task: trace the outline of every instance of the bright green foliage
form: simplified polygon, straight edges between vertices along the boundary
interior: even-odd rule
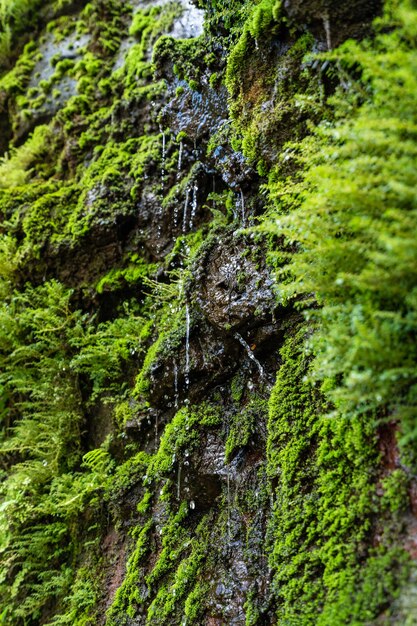
[[[109,483],[107,481],[114,464],[105,447],[91,451],[83,456],[83,473],[79,472],[81,457],[81,432],[84,419],[78,374],[88,376],[92,383],[91,400],[112,390],[111,383],[124,375],[123,365],[137,346],[144,323],[143,318],[132,315],[93,327],[88,317],[71,309],[71,293],[54,280],[37,288],[28,287],[23,292],[10,294],[4,284],[4,300],[0,311],[1,327],[0,335],[2,431],[4,438],[0,451],[3,465],[7,467],[9,476],[2,484],[2,508],[0,518],[0,548],[4,556],[0,600],[8,603],[7,616],[16,624],[29,619],[39,619],[48,604],[65,597],[74,583],[68,600],[68,612],[61,615],[56,623],[90,623],[90,611],[95,609],[96,592],[80,569],[74,582],[74,565],[82,548],[75,520],[88,509],[92,515],[99,507],[98,493],[107,488],[109,507],[113,506],[113,490],[119,494],[144,475],[143,456],[117,468]],[[7,266],[5,257],[3,276],[12,275],[13,266]],[[5,247],[5,255],[10,249],[11,243]],[[83,583],[76,582],[83,575]],[[82,539],[89,540],[87,532]]]
[[[277,151],[291,138],[302,137],[307,131],[307,120],[314,121],[323,117],[323,104],[320,83],[305,61],[306,54],[310,52],[314,45],[314,38],[309,34],[304,34],[291,40],[291,44],[285,52],[278,53],[275,44],[279,31],[285,23],[280,11],[281,3],[268,0],[264,0],[253,6],[237,41],[228,55],[224,81],[229,93],[229,105],[233,131],[231,142],[235,150],[241,150],[247,159],[255,165],[262,176],[269,174],[271,166],[275,164]],[[258,53],[262,47],[262,54]]]
[[[393,33],[379,35],[372,47],[349,42],[329,57],[338,59],[348,73],[352,58],[360,64],[369,95],[358,111],[353,110],[348,119],[331,126],[320,126],[314,137],[296,147],[304,168],[302,188],[297,184],[277,191],[278,211],[280,198],[291,193],[301,201],[299,208],[287,217],[277,217],[272,227],[297,244],[297,252],[280,273],[291,278],[283,291],[283,299],[302,295],[303,306],[311,302],[312,294],[323,307],[306,315],[319,328],[311,343],[315,353],[314,370],[316,377],[336,381],[325,389],[338,409],[351,415],[379,409],[395,413],[401,421],[404,441],[415,438],[416,377],[417,354],[415,341],[416,321],[415,287],[417,276],[417,248],[415,244],[416,200],[416,132],[417,76],[414,70],[417,58],[414,43],[417,32],[417,13],[409,3],[403,3],[394,12],[400,27]]]
[[[257,423],[262,422],[267,410],[267,401],[261,398],[254,398],[238,413],[232,416],[228,431],[228,435],[225,446],[225,458],[228,463],[234,454],[238,449],[246,446],[256,431]]]
[[[10,619],[40,616],[44,605],[52,597],[61,595],[67,590],[71,575],[67,562],[72,549],[68,542],[70,530],[67,522],[76,515],[82,505],[83,491],[71,491],[78,479],[67,472],[75,469],[79,456],[80,427],[82,418],[79,391],[76,379],[70,369],[66,348],[67,334],[77,318],[70,310],[68,293],[55,281],[36,289],[29,288],[4,300],[0,314],[1,391],[3,410],[2,423],[3,433],[8,435],[2,444],[0,452],[5,465],[13,461],[13,469],[2,485],[3,502],[0,525],[1,549],[3,553],[3,583],[0,589],[0,598],[4,599],[10,583]],[[43,524],[45,518],[50,518],[50,524]],[[13,571],[13,583],[8,579]]]
[[[275,492],[275,508],[269,531],[272,544],[270,563],[273,568],[278,617],[282,623],[328,626],[337,623],[362,624],[373,620],[385,609],[388,596],[396,593],[408,555],[399,548],[392,548],[392,535],[399,530],[387,524],[378,548],[370,548],[370,539],[375,532],[374,519],[383,517],[383,504],[379,505],[376,496],[378,476],[375,472],[376,458],[373,421],[360,415],[348,419],[342,415],[330,419],[323,417],[324,401],[318,389],[306,380],[309,364],[303,352],[304,337],[302,331],[288,339],[282,351],[283,362],[270,401],[268,452],[268,473]],[[404,490],[398,496],[399,501],[406,502]]]
[[[207,404],[203,404],[199,407],[183,407],[176,414],[170,423],[166,427],[162,436],[158,452],[152,459],[149,466],[147,474],[149,479],[154,479],[161,478],[172,470],[175,463],[181,463],[186,451],[188,456],[198,444],[200,440],[201,432],[201,427],[206,428],[218,426],[220,419],[219,413],[216,407]]]
[[[411,1],[389,2],[372,41],[348,43],[325,54],[312,55],[318,44],[303,26],[286,24],[284,3],[275,0],[206,2],[205,36],[178,41],[169,31],[184,9],[176,2],[136,9],[121,0],[92,0],[80,9],[70,0],[39,4],[33,0],[0,1],[0,65],[10,70],[0,77],[0,104],[10,145],[0,164],[0,461],[0,623],[15,626],[95,626],[107,618],[107,626],[203,624],[216,603],[216,582],[234,583],[233,559],[248,570],[247,585],[238,593],[247,626],[274,622],[299,626],[365,625],[399,619],[393,601],[403,588],[409,565],[404,539],[415,462],[416,348],[416,57],[417,13]],[[236,227],[236,188],[225,183],[230,170],[216,171],[216,149],[221,145],[243,173],[249,161],[264,178],[260,195],[252,172],[246,212],[266,231],[278,277],[281,309],[272,316],[284,345],[279,356],[270,351],[267,368],[280,367],[270,399],[266,379],[250,394],[244,366],[234,355],[218,388],[207,390],[196,368],[217,355],[205,350],[203,334],[209,325],[195,295],[205,246],[221,249]],[[169,368],[167,380],[183,359],[187,329],[186,304],[190,315],[192,388],[188,399],[172,385],[158,401],[157,367]],[[196,106],[207,97],[208,137],[194,139],[189,131],[167,128],[178,104],[189,97]],[[184,197],[197,181],[211,223],[175,237]],[[88,44],[70,58],[53,57],[51,74],[34,84],[33,70],[49,40],[56,44],[88,34]],[[397,423],[402,439],[401,462],[389,466],[379,436],[385,417],[395,437]],[[222,79],[228,89],[230,118],[217,129],[210,95],[219,96]],[[177,224],[160,246],[152,242],[154,217]],[[264,256],[258,240],[234,238],[244,255]],[[258,579],[268,581],[268,562],[272,572],[272,587],[260,589]],[[227,327],[219,336],[233,355]],[[65,81],[74,86],[74,96],[61,95]],[[241,271],[235,278],[243,292],[247,277]],[[180,142],[184,150],[182,171],[177,171]],[[261,213],[265,197],[270,207],[266,219]],[[305,319],[292,309],[305,308]],[[125,49],[128,33],[134,42]]]
[[[215,407],[207,406],[180,409],[163,433],[158,450],[149,460],[144,481],[148,488],[137,509],[140,514],[146,516],[152,513],[152,493],[159,492],[159,506],[164,506],[164,517],[168,520],[160,531],[161,544],[160,549],[150,535],[153,528],[152,516],[144,524],[135,528],[132,534],[136,539],[136,545],[127,565],[127,573],[123,583],[117,592],[108,614],[107,626],[126,623],[126,615],[133,617],[140,606],[147,601],[148,606],[146,623],[150,625],[162,625],[178,611],[197,617],[200,612],[203,585],[197,580],[201,567],[207,556],[207,546],[209,526],[209,519],[205,516],[192,534],[187,526],[189,510],[188,502],[182,500],[176,508],[172,492],[175,488],[172,478],[178,474],[178,468],[192,453],[201,440],[201,432],[219,425],[219,414]],[[146,575],[146,558],[150,550],[159,555],[151,571]],[[149,605],[149,595],[154,599]]]
[[[40,4],[39,0],[1,0],[0,7],[0,67],[7,65],[14,41],[14,36],[17,30],[21,32],[30,22],[31,13],[38,9]]]
[[[148,322],[127,308],[125,317],[120,317],[111,322],[99,324],[97,328],[90,326],[73,339],[71,343],[73,347],[77,348],[77,353],[71,361],[71,366],[76,372],[88,375],[92,383],[90,400],[94,401],[98,396],[106,392],[115,391],[122,392],[123,388],[120,384],[128,362],[134,354],[137,359],[143,350],[141,339],[147,336]]]
[[[14,295],[2,303],[0,345],[2,364],[1,385],[3,397],[14,410],[3,424],[8,428],[13,427],[13,433],[4,445],[3,452],[22,454],[22,461],[29,456],[49,468],[41,472],[50,475],[59,469],[72,468],[76,462],[69,450],[78,447],[80,414],[79,395],[75,377],[70,368],[66,348],[69,330],[77,320],[78,315],[72,313],[69,304],[70,293],[57,282],[51,282],[37,289],[28,288],[24,293]],[[56,390],[51,399],[51,391],[55,386]]]
[[[50,129],[46,126],[38,126],[29,140],[13,154],[3,158],[0,162],[0,187],[16,187],[24,184],[30,174],[30,168],[38,160],[45,156],[49,148],[48,141],[50,138]]]
[[[275,22],[278,22],[279,18],[279,13],[281,4],[280,0],[262,0],[257,4],[256,4],[248,20],[248,29],[252,37],[256,39]]]

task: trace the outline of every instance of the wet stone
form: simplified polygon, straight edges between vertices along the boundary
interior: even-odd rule
[[[274,283],[267,270],[248,254],[246,244],[232,241],[215,246],[208,252],[201,265],[201,270],[205,277],[200,283],[198,298],[199,306],[210,323],[220,329],[231,331],[253,325],[261,324],[274,309],[276,300],[274,293]]]

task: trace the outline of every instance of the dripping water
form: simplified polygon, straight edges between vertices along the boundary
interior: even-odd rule
[[[173,224],[174,228],[177,228],[178,224],[179,207],[177,202],[175,205],[173,217]],[[176,236],[174,234],[173,239],[176,240]]]
[[[186,341],[185,364],[185,386],[188,391],[189,383],[190,358],[190,340],[189,342],[190,334],[190,315],[189,306],[190,305],[186,304]]]
[[[245,206],[244,197],[242,189],[240,189],[240,199],[242,218],[242,224],[245,225]]]
[[[193,227],[193,223],[196,215],[197,207],[197,201],[198,187],[197,183],[195,183],[193,189],[193,193],[192,204],[190,220],[189,225],[191,231]]]
[[[326,38],[328,50],[331,50],[332,48],[331,28],[330,23],[330,17],[328,13],[327,13],[323,15],[323,23],[326,35]]]
[[[187,231],[187,219],[188,207],[190,190],[187,186],[186,193],[183,215],[183,233],[185,234]]]
[[[156,413],[155,422],[155,452],[157,452],[158,448],[158,416]]]
[[[181,483],[181,470],[182,468],[180,460],[178,465],[177,482],[177,500],[180,501]]]
[[[166,151],[166,136],[164,130],[162,133],[162,156],[161,177],[161,186],[162,194],[164,191],[165,171]]]
[[[162,201],[164,196],[165,169],[166,153],[166,137],[165,133],[161,128],[162,136],[162,146],[161,169],[161,190],[160,194],[161,198],[161,204],[159,210],[159,218],[162,219],[163,213]],[[162,234],[162,226],[160,222],[157,228],[157,238],[160,239]]]
[[[178,367],[176,362],[175,361],[174,368],[174,405],[176,409],[178,409],[179,403],[178,381]]]
[[[177,168],[177,173],[176,177],[179,181],[182,164],[183,148],[183,144],[181,140],[179,147],[178,163]]]
[[[261,377],[265,377],[265,373],[263,368],[261,364],[256,358],[253,353],[250,347],[240,334],[236,332],[234,336],[241,344],[245,349],[249,357],[256,365],[260,373]]]

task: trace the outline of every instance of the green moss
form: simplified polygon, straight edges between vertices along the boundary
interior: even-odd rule
[[[11,0],[2,7],[0,18],[0,67],[6,67],[14,53],[13,46],[16,42],[16,36],[25,32],[30,26],[30,24],[35,22],[34,17],[35,12],[39,9],[41,3],[37,0]]]
[[[408,496],[410,486],[409,483],[409,479],[404,471],[399,469],[396,469],[390,473],[387,477],[382,480],[383,495],[382,498],[382,504],[388,508],[394,514],[407,509],[409,497]]]
[[[256,39],[260,37],[273,23],[279,21],[281,4],[280,0],[263,0],[254,7],[248,21],[248,29],[252,37]]]
[[[188,595],[185,601],[184,606],[184,612],[186,619],[190,621],[190,623],[197,623],[197,620],[201,619],[204,609],[204,605],[207,595],[209,588],[208,584],[197,582],[193,589]]]
[[[205,67],[203,62],[206,56],[208,48],[208,42],[202,37],[178,40],[170,36],[164,36],[159,39],[154,48],[153,60],[157,73],[162,71],[165,66],[172,67],[173,72],[179,79],[186,79],[191,89],[197,89],[202,72]]]
[[[238,449],[247,446],[260,424],[264,422],[267,409],[267,402],[261,398],[252,398],[247,404],[243,406],[239,412],[231,416],[228,435],[225,446],[225,456],[226,462],[229,462]]]
[[[98,293],[110,292],[122,288],[125,284],[132,285],[143,283],[143,279],[153,275],[157,268],[156,264],[151,264],[147,263],[136,254],[133,254],[130,258],[127,267],[122,269],[114,268],[102,277],[97,284],[96,289]]]
[[[29,168],[47,154],[50,144],[50,140],[52,136],[51,130],[46,126],[38,126],[24,145],[17,149],[7,158],[3,160],[0,166],[0,187],[4,188],[21,186],[27,181],[31,173]]]
[[[399,530],[387,528],[378,548],[369,548],[374,520],[378,510],[382,516],[383,504],[376,499],[378,454],[372,421],[359,417],[348,420],[339,415],[330,420],[322,417],[324,406],[319,392],[306,379],[308,363],[303,353],[302,336],[288,339],[282,353],[283,361],[270,402],[268,453],[268,472],[275,486],[275,507],[271,530],[273,545],[270,562],[273,568],[279,619],[296,621],[300,624],[331,625],[336,617],[352,624],[376,618],[386,605],[387,594],[394,596],[399,583],[406,574],[407,554],[401,550],[391,550],[393,536]],[[376,593],[369,595],[369,588],[375,585]],[[354,603],[347,602],[347,597],[356,598]],[[379,582],[384,579],[384,593]]]
[[[143,527],[135,530],[136,545],[127,565],[127,572],[122,584],[117,591],[113,602],[107,613],[107,622],[108,626],[118,625],[122,623],[120,616],[128,616],[133,617],[138,606],[142,604],[144,600],[138,585],[138,579],[140,578],[142,562],[150,548],[149,534],[152,528],[152,522],[148,521]]]
[[[138,10],[131,21],[132,8],[118,0],[88,2],[77,19],[65,15],[50,22],[38,37],[43,21],[76,5],[60,0],[34,13],[35,3],[12,0],[1,14],[0,56],[6,48],[9,67],[20,50],[19,33],[33,31],[36,41],[28,44],[11,70],[0,77],[1,105],[16,144],[0,165],[2,233],[0,240],[0,436],[1,469],[0,548],[3,556],[0,577],[1,622],[17,625],[43,623],[88,626],[98,623],[109,581],[107,554],[115,528],[129,555],[126,574],[107,616],[107,626],[142,620],[154,625],[203,623],[215,593],[214,581],[225,578],[231,544],[241,547],[248,570],[245,610],[247,626],[270,621],[273,605],[278,623],[305,625],[363,624],[396,619],[394,599],[408,573],[408,556],[401,548],[404,516],[409,509],[409,472],[400,468],[387,472],[376,436],[380,416],[393,415],[400,425],[401,464],[415,465],[414,382],[414,154],[415,82],[413,73],[416,32],[415,9],[406,0],[379,21],[380,33],[373,43],[351,43],[312,59],[313,37],[288,29],[277,2],[269,0],[221,3],[214,0],[206,11],[205,36],[182,41],[165,35],[183,10],[178,3]],[[191,310],[193,338],[198,343],[200,314],[192,298],[196,272],[207,246],[219,246],[238,224],[232,224],[236,198],[225,182],[206,198],[214,217],[210,224],[175,240],[163,259],[143,244],[145,234],[135,231],[143,193],[160,198],[161,133],[173,106],[165,82],[180,77],[205,96],[207,78],[215,89],[225,73],[231,120],[208,139],[207,160],[187,168],[161,199],[162,210],[172,216],[188,185],[198,180],[201,194],[211,188],[212,156],[219,145],[242,153],[266,180],[263,190],[270,211],[267,222],[260,214],[264,199],[251,187],[248,206],[268,233],[279,277],[281,304],[315,304],[303,322],[289,308],[280,310],[280,330],[285,337],[276,384],[269,402],[267,468],[263,459],[266,399],[246,393],[244,370],[171,415],[174,397],[168,399],[157,437],[150,436],[146,417],[158,382],[151,379],[154,364],[170,365],[185,345],[185,301]],[[241,450],[247,479],[230,487],[220,478],[206,504],[186,502],[179,475],[191,477],[211,429],[224,438],[227,462]],[[53,58],[54,75],[34,88],[27,88],[47,32],[53,33],[56,43],[85,32],[91,39],[76,61]],[[49,277],[58,271],[72,284],[76,278],[60,259],[80,259],[87,241],[97,243],[97,268],[72,292]],[[174,180],[179,146],[166,141],[165,180]],[[130,33],[136,41],[118,70],[113,67],[131,19]],[[78,95],[66,101],[61,78],[75,79]],[[258,239],[238,240],[243,257],[260,248]],[[63,105],[48,126],[32,126],[53,106]],[[273,579],[270,591],[256,586],[267,570],[268,557]],[[310,141],[300,139],[323,119]],[[248,277],[238,272],[237,285],[243,289]],[[193,142],[182,130],[175,141]],[[116,238],[115,225],[131,228]],[[201,384],[192,350],[196,386]],[[206,137],[194,147],[204,153]],[[289,43],[285,54],[277,41]]]
[[[149,624],[162,625],[175,614],[177,606],[185,604],[184,610],[185,614],[198,616],[200,612],[201,600],[201,586],[195,586],[198,575],[207,555],[208,519],[204,517],[196,530],[195,537],[190,541],[185,542],[176,529],[175,546],[182,542],[184,547],[190,551],[189,556],[181,560],[176,570],[171,583],[168,587],[161,587],[159,592],[150,606],[148,610],[147,620]],[[158,568],[160,562],[164,563],[164,549],[171,549],[170,556],[178,557],[180,552],[171,550],[173,546],[168,530],[166,535],[163,530],[163,537],[162,541],[164,547],[157,564],[153,571]],[[175,516],[175,524],[178,525],[182,520]],[[170,538],[164,544],[164,537]]]
[[[184,407],[179,410],[165,429],[162,436],[157,454],[152,459],[148,468],[147,477],[148,481],[162,478],[170,475],[174,470],[175,464],[181,463],[185,453],[189,456],[199,443],[202,429],[219,426],[220,420],[219,409],[215,406],[205,403],[198,407]]]

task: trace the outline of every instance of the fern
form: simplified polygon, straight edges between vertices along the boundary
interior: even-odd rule
[[[284,233],[289,244],[289,254],[279,257],[283,301],[296,297],[300,306],[307,307],[318,302],[322,308],[308,310],[306,315],[318,330],[308,346],[315,353],[314,376],[327,381],[326,390],[339,411],[352,415],[373,410],[393,412],[403,419],[403,432],[406,438],[416,438],[417,430],[413,416],[417,403],[417,351],[415,341],[417,326],[417,250],[415,236],[417,217],[417,82],[415,41],[417,36],[417,12],[410,1],[396,4],[382,21],[382,31],[372,46],[350,42],[328,56],[348,69],[352,58],[362,69],[361,91],[366,84],[367,99],[359,109],[353,106],[347,119],[333,125],[323,124],[312,137],[291,149],[304,169],[302,182],[274,183],[272,177],[270,186],[276,209],[269,228],[280,234]],[[334,107],[339,108],[340,98],[334,98]],[[394,23],[397,29],[385,34]],[[289,205],[293,210],[286,216]],[[292,255],[296,243],[297,253]]]

